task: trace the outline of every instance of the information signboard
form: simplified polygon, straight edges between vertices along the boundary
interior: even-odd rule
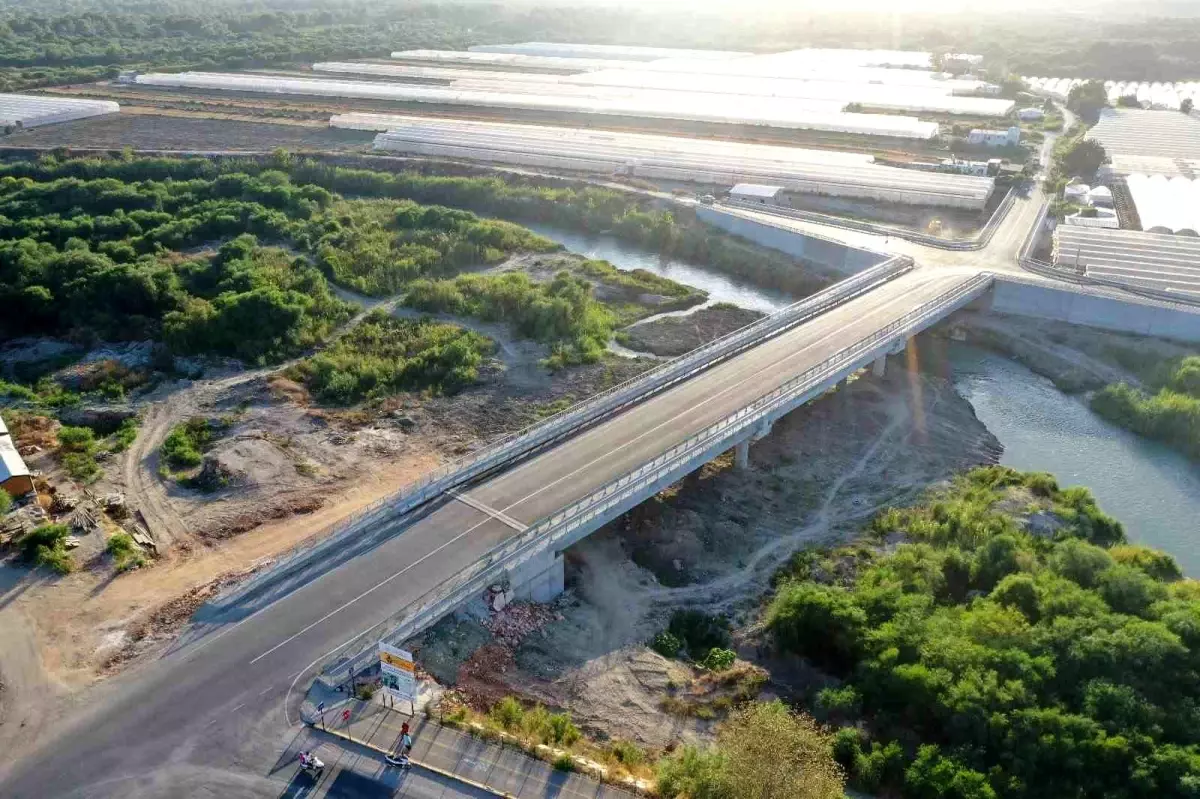
[[[416,681],[413,657],[411,653],[381,641],[378,646],[381,664],[381,685],[392,698],[411,702],[415,700],[416,692]]]

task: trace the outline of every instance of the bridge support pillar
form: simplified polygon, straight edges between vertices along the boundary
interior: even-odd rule
[[[750,440],[747,439],[740,442],[735,445],[735,470],[742,471],[749,469],[749,450]]]
[[[887,359],[886,356],[881,356],[874,361],[872,368],[872,373],[874,377],[881,378],[885,376]]]
[[[509,572],[509,583],[514,599],[539,603],[546,603],[551,601],[565,590],[565,574],[563,555],[548,551],[520,565]]]

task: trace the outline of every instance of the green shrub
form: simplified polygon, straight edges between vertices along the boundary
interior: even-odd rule
[[[61,449],[65,452],[90,454],[94,452],[96,443],[94,431],[86,427],[78,427],[64,426],[59,429],[57,436]]]
[[[13,497],[8,492],[3,489],[0,489],[0,516],[5,514],[11,509],[13,502]]]
[[[122,572],[138,568],[145,565],[145,559],[131,535],[125,532],[114,533],[108,540],[104,551],[113,558],[117,571]]]
[[[715,750],[704,750],[692,745],[685,745],[658,762],[656,770],[656,785],[659,795],[668,799],[678,799],[683,796],[692,799],[726,799],[729,795],[724,773],[725,758]]]
[[[854,718],[861,712],[862,698],[859,692],[851,685],[843,685],[838,687],[827,687],[818,692],[817,699],[817,705],[826,718],[837,715],[846,718]]]
[[[867,618],[864,610],[857,605],[849,592],[839,587],[800,582],[792,582],[781,586],[767,609],[766,622],[776,642],[783,650],[802,655],[840,671],[846,669],[857,659],[865,632]]]
[[[674,658],[678,657],[683,646],[683,642],[669,631],[665,630],[655,635],[650,644],[651,648],[664,657],[670,658]]]
[[[493,721],[506,730],[513,730],[518,728],[521,724],[524,713],[523,707],[515,697],[507,696],[502,699],[493,706],[489,714]]]
[[[687,609],[674,611],[668,625],[668,632],[680,641],[690,657],[697,661],[701,660],[714,648],[725,648],[730,644],[729,625],[728,620],[723,617],[710,615],[700,611]]]
[[[562,753],[555,758],[552,764],[555,770],[563,772],[573,772],[576,767],[575,761],[571,755],[567,753]]]
[[[62,524],[47,524],[38,527],[23,536],[19,542],[23,557],[37,566],[47,567],[60,574],[66,574],[73,571],[74,563],[65,547],[65,542],[69,534],[69,528]]]
[[[112,435],[109,445],[109,450],[114,453],[118,453],[126,450],[133,444],[136,439],[140,422],[137,417],[131,417],[124,420]]]
[[[550,715],[548,720],[550,731],[550,742],[569,747],[579,740],[581,733],[567,713],[559,713]]]
[[[611,743],[609,749],[613,758],[627,767],[636,767],[645,762],[646,754],[643,749],[631,741],[618,739]]]
[[[172,428],[161,448],[161,456],[172,467],[181,469],[199,466],[202,461],[202,453],[212,443],[214,431],[210,421],[202,417],[194,417]]]
[[[61,461],[68,475],[74,480],[82,482],[89,482],[97,478],[102,472],[93,454],[89,452],[70,452],[61,457]]]
[[[712,648],[699,665],[703,668],[713,671],[724,671],[732,667],[736,660],[736,653],[732,650],[715,647]]]

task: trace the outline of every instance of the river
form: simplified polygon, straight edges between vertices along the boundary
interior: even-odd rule
[[[1103,510],[1121,520],[1131,540],[1171,553],[1189,576],[1200,577],[1200,544],[1196,520],[1200,518],[1200,470],[1182,455],[1109,424],[1094,414],[1081,398],[1063,394],[1053,384],[1010,359],[967,345],[951,344],[949,358],[957,388],[974,407],[979,418],[1004,445],[1003,463],[1022,470],[1046,471],[1055,475],[1061,484],[1088,486]],[[611,236],[588,236],[552,226],[530,225],[532,229],[587,257],[606,259],[622,270],[640,268],[709,292],[710,302],[726,302],[769,313],[796,301],[787,294],[757,287],[705,267],[670,259],[629,245]]]
[[[771,313],[799,300],[786,293],[758,287],[710,268],[664,257],[626,243],[612,236],[589,236],[561,228],[539,224],[524,224],[530,229],[565,246],[568,250],[590,258],[606,260],[622,270],[643,269],[654,274],[706,291],[709,296],[709,304],[725,302],[765,313]]]
[[[1021,470],[1045,471],[1054,474],[1062,485],[1083,485],[1090,489],[1103,510],[1123,522],[1130,540],[1171,553],[1189,576],[1200,577],[1200,551],[1197,521],[1200,517],[1200,469],[1179,453],[1113,426],[1093,413],[1082,398],[1063,394],[1053,384],[1010,359],[966,345],[953,345],[949,354],[957,389],[974,407],[979,418],[1005,446],[1001,462]]]

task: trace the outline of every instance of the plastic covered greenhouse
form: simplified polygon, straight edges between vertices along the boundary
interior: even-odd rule
[[[120,112],[120,108],[117,102],[79,99],[64,97],[53,97],[10,94],[0,94],[0,126],[7,128],[30,128],[49,124],[65,122]]]

